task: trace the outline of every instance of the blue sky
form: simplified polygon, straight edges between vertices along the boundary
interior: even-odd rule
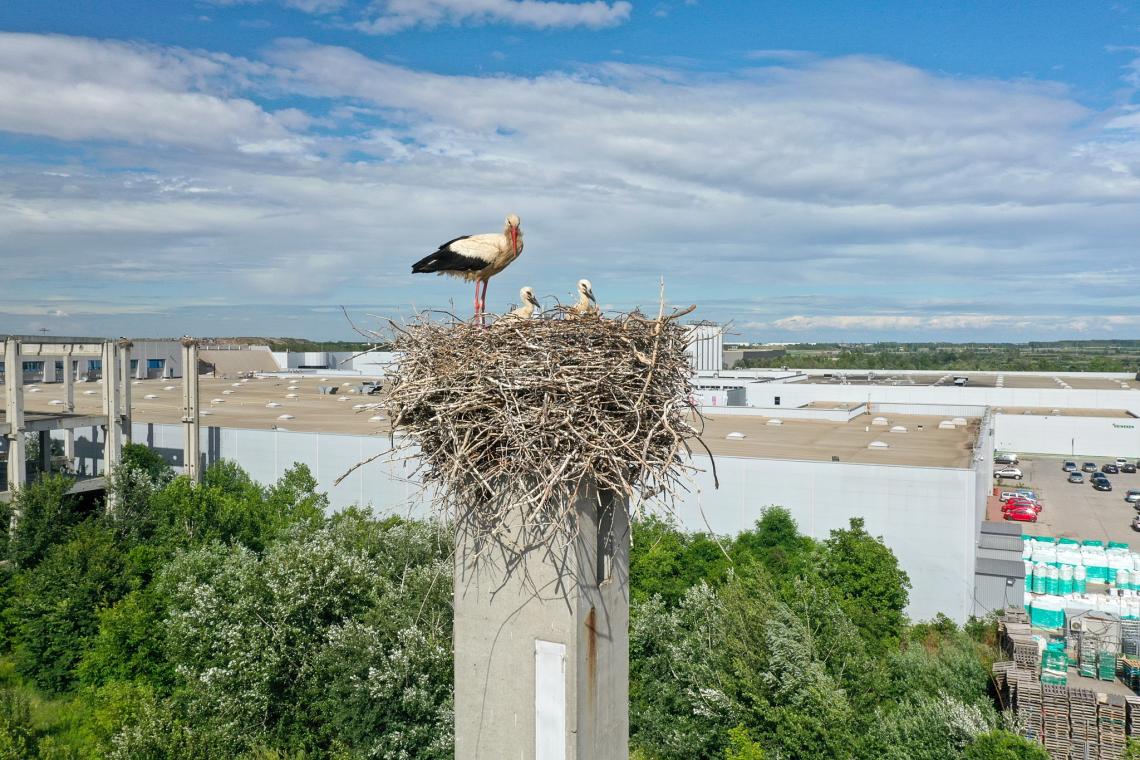
[[[458,234],[497,230],[509,211],[521,215],[528,248],[521,259],[491,283],[487,307],[503,311],[528,284],[549,304],[570,298],[576,279],[589,276],[604,307],[625,310],[655,302],[660,277],[672,303],[697,303],[702,317],[731,321],[740,337],[757,340],[1012,340],[1140,336],[1140,3],[1006,3],[453,0],[242,0],[70,3],[8,0],[0,6],[0,300],[0,333],[50,329],[54,334],[352,336],[338,305],[366,324],[450,303],[466,314],[472,296],[462,281],[409,275],[410,263]]]

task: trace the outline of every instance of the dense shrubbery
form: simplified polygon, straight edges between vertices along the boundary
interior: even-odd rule
[[[72,502],[62,482],[47,481],[20,494],[24,517],[11,541],[0,596],[0,758],[449,758],[452,752],[451,576],[448,533],[436,525],[375,517],[358,508],[326,518],[326,503],[305,467],[297,467],[266,489],[229,462],[212,466],[195,487],[141,447],[129,447],[113,483],[113,513]],[[945,620],[910,627],[903,616],[909,585],[892,554],[856,520],[822,542],[803,537],[786,511],[770,508],[754,529],[731,540],[681,532],[657,518],[636,525],[631,563],[631,743],[635,757],[657,760],[705,758],[1037,758],[1023,741],[1004,731],[987,695],[985,645]]]

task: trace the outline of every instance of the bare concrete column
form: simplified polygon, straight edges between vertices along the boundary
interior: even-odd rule
[[[598,495],[592,487],[584,487],[573,506],[580,531],[570,546],[536,548],[519,557],[501,546],[481,545],[461,528],[456,542],[454,599],[455,703],[455,757],[459,760],[628,760],[628,634],[629,598],[628,575],[629,529],[625,500]],[[506,521],[511,536],[524,542],[521,511],[513,510]]]
[[[182,419],[184,430],[184,458],[186,473],[193,483],[200,482],[200,461],[199,394],[199,380],[197,372],[198,360],[198,340],[184,336],[181,341],[182,345],[183,385],[183,414]]]
[[[120,396],[121,412],[119,416],[123,442],[131,443],[131,422],[132,390],[130,366],[131,349],[133,345],[129,340],[121,339],[117,344],[120,366],[117,376],[120,380]]]
[[[106,417],[104,449],[104,476],[109,480],[120,459],[122,438],[122,430],[119,406],[119,387],[117,375],[116,348],[114,342],[108,341],[103,344],[102,359],[103,410]]]
[[[68,413],[74,413],[75,409],[74,397],[75,373],[72,366],[73,361],[70,349],[64,356],[64,371],[63,375],[65,408]],[[70,464],[74,467],[75,451],[75,437],[73,428],[67,428],[65,432],[64,447],[64,454]]]
[[[25,460],[26,450],[24,435],[23,370],[19,341],[10,339],[4,342],[5,371],[6,419],[10,427],[8,453],[8,487],[11,492],[25,487],[27,481]],[[19,520],[19,513],[13,509],[10,522],[11,536]]]

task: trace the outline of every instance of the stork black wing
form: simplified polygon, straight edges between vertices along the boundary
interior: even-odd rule
[[[465,239],[471,236],[462,236],[442,244],[438,250],[412,265],[412,273],[464,272],[469,271],[479,271],[487,266],[487,262],[481,259],[460,254],[450,249],[450,245],[456,241]]]

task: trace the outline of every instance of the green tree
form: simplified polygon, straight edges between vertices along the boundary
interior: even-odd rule
[[[8,528],[8,519],[13,511],[19,514],[16,530],[8,542],[8,557],[19,568],[32,567],[41,561],[50,547],[63,541],[70,528],[80,522],[83,516],[79,510],[79,501],[68,493],[74,483],[73,479],[63,474],[54,474],[43,477],[15,492],[11,505],[3,516],[4,530]]]
[[[1049,755],[1041,745],[1004,730],[995,730],[978,736],[965,749],[962,756],[964,760],[1049,760]]]
[[[128,590],[129,585],[124,573],[124,562],[111,530],[90,519],[71,530],[69,541],[50,547],[39,565],[16,576],[9,615],[13,622],[15,646],[14,653],[18,669],[41,688],[51,693],[61,693],[74,686],[78,661],[97,631],[97,610],[114,602]]]
[[[882,652],[896,647],[907,624],[903,610],[908,604],[910,584],[908,576],[898,565],[897,559],[881,539],[866,533],[863,518],[851,518],[849,529],[832,530],[829,538],[825,540],[820,569],[821,575],[836,591],[843,609],[862,633],[868,644]]]
[[[746,727],[741,724],[728,730],[729,744],[725,751],[724,760],[764,760],[765,756],[762,747],[751,738]]]

